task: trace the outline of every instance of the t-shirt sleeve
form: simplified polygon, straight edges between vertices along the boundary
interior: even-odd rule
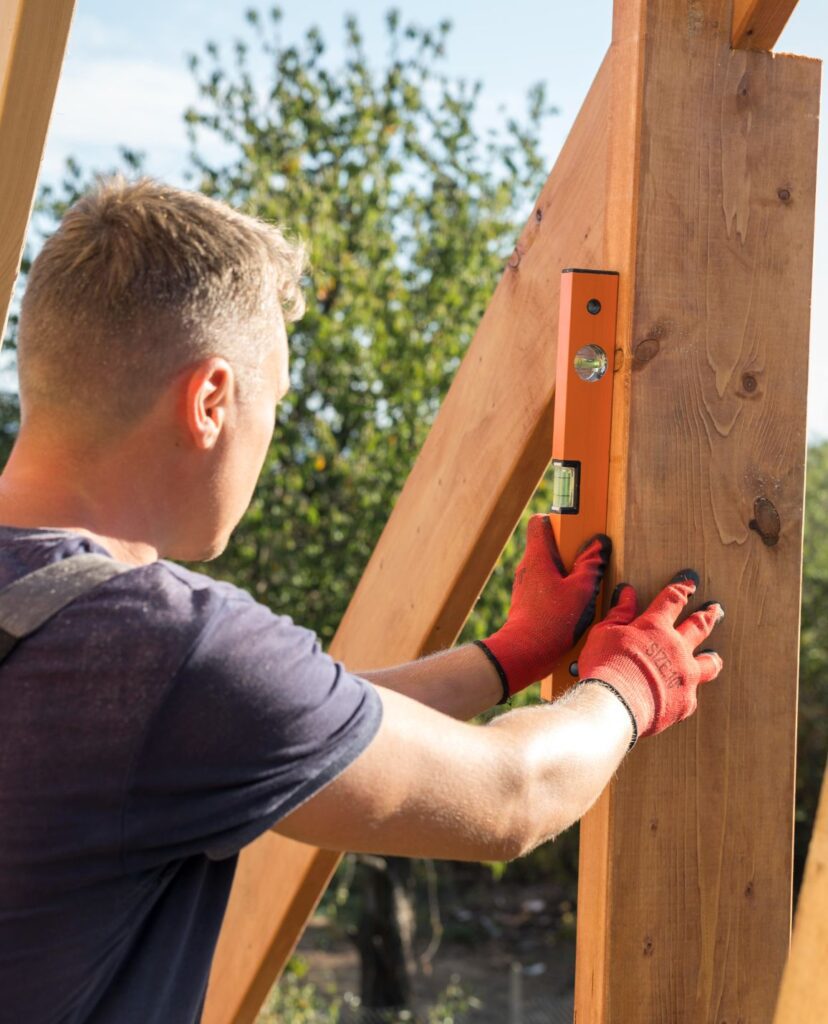
[[[246,593],[227,589],[177,673],[158,708],[133,768],[124,807],[124,855],[127,868],[134,870],[200,852],[217,860],[234,854],[329,783],[351,763],[373,739],[381,720],[381,703],[374,688],[325,654],[314,634],[252,600]]]

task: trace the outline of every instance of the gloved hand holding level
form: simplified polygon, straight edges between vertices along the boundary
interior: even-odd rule
[[[550,674],[558,660],[575,646],[594,619],[597,598],[611,552],[611,541],[606,535],[598,534],[588,540],[577,555],[571,569],[568,573],[560,557],[548,514],[532,516],[528,525],[526,549],[515,575],[509,612],[505,624],[494,634],[478,644],[487,654],[498,670],[506,692],[511,695]]]

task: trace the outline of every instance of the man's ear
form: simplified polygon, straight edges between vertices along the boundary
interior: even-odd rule
[[[208,451],[215,447],[225,423],[228,409],[234,394],[234,372],[229,363],[221,357],[212,357],[200,363],[189,372],[186,385],[186,426],[195,445],[199,450]]]

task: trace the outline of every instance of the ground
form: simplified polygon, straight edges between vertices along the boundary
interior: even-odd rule
[[[572,993],[574,965],[574,916],[571,904],[547,884],[526,885],[506,879],[497,882],[452,885],[441,897],[441,914],[446,932],[429,969],[419,970],[414,983],[415,999],[413,1021],[429,1022],[428,1009],[441,1002],[450,986],[456,993],[458,985],[472,1005],[437,1020],[457,1024],[569,1024],[572,1020]],[[336,992],[340,997],[359,992],[359,958],[344,929],[321,913],[313,918],[299,945],[298,954],[308,967],[303,980],[314,984],[320,991]],[[343,1012],[339,1021],[358,1020],[373,1024],[370,1014],[360,1017]],[[281,1018],[263,1015],[260,1022],[275,1022]]]

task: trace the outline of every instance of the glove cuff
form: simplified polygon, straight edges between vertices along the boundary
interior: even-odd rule
[[[508,680],[505,671],[497,658],[484,641],[480,640],[476,640],[472,643],[479,648],[486,656],[497,672],[502,688],[502,696],[497,706],[507,704],[512,694],[510,690]]]
[[[548,673],[543,670],[543,666],[538,664],[538,657],[530,637],[527,642],[526,633],[508,620],[499,630],[487,637],[482,641],[493,662],[498,666],[505,689],[511,697]]]
[[[617,654],[611,654],[592,664],[588,663],[586,657],[579,660],[584,679],[597,679],[616,691],[626,704],[635,718],[639,737],[645,737],[650,734],[659,711],[659,694],[648,684],[648,674],[652,671],[646,659],[634,645],[626,645],[625,649]]]
[[[594,678],[582,679],[578,684],[579,687],[589,684],[596,684],[601,686],[613,693],[623,705],[627,712],[630,718],[632,726],[632,737],[626,752],[628,752],[634,747],[639,737],[638,723],[635,715],[630,705],[625,697],[612,685],[603,680]]]

